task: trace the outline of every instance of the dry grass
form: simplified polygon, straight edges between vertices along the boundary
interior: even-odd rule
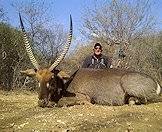
[[[110,106],[88,105],[84,105],[68,107],[58,108],[41,108],[37,106],[37,94],[25,91],[8,92],[0,91],[0,101],[1,105],[0,110],[0,131],[8,132],[12,131],[21,132],[42,132],[46,131],[57,132],[77,131],[104,132],[132,132],[130,131],[137,132],[158,132],[162,131],[162,103],[155,103],[146,105],[130,106],[126,105],[122,106]]]

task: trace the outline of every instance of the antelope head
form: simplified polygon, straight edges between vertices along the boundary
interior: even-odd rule
[[[53,94],[54,93],[57,93],[58,87],[61,88],[63,87],[63,79],[66,79],[70,77],[65,73],[61,71],[56,70],[56,66],[60,65],[59,64],[64,58],[70,46],[72,38],[72,19],[70,14],[70,30],[68,38],[68,42],[64,45],[64,48],[62,52],[58,58],[55,61],[49,68],[43,68],[39,65],[34,56],[32,50],[26,33],[25,30],[20,13],[19,15],[21,27],[23,34],[23,36],[25,47],[26,50],[31,62],[35,68],[36,69],[28,69],[24,71],[21,71],[21,73],[23,73],[27,75],[27,76],[36,77],[36,78],[38,81],[39,87],[40,89],[38,97],[38,105],[42,107],[43,107],[47,106],[50,100],[53,100],[51,99],[50,99],[52,95],[51,94],[51,90]]]

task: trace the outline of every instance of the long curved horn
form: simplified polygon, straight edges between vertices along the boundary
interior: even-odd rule
[[[72,18],[70,14],[70,30],[68,38],[68,42],[67,43],[64,47],[63,52],[61,54],[54,63],[50,66],[49,70],[52,71],[64,58],[70,46],[72,38],[73,27],[72,22]]]
[[[22,20],[20,13],[19,14],[20,21],[22,32],[23,32],[23,36],[25,44],[25,47],[28,55],[30,59],[30,60],[36,69],[38,70],[40,67],[35,58],[32,51],[29,41],[27,37],[27,34],[26,34],[24,26]]]

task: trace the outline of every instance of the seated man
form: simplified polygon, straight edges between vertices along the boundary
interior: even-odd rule
[[[82,68],[90,68],[99,69],[110,68],[111,64],[111,59],[102,54],[102,47],[100,43],[96,43],[94,46],[93,53],[94,51],[93,55],[86,57],[86,58],[83,63]]]

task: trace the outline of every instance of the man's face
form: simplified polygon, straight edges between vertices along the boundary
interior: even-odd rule
[[[102,53],[102,50],[100,46],[97,46],[93,49],[94,53],[94,54],[99,55]]]

